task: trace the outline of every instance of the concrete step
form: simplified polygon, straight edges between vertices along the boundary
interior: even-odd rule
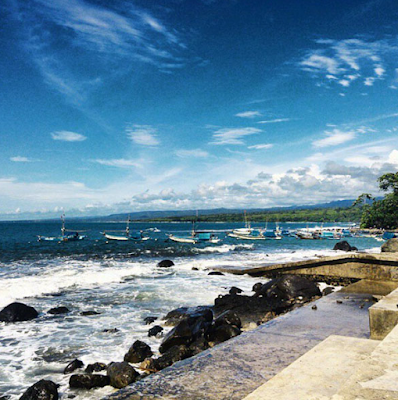
[[[245,400],[295,400],[299,399],[312,400],[329,400],[344,384],[360,363],[369,357],[372,352],[380,342],[372,340],[332,335],[316,346],[245,398]]]
[[[357,366],[355,373],[347,380],[345,384],[332,398],[334,400],[385,400],[398,399],[398,326],[396,326],[375,349],[370,356]]]

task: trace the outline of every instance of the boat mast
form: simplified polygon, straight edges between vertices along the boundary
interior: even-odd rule
[[[65,214],[62,214],[61,217],[62,222],[61,233],[62,236],[65,236]]]
[[[128,215],[128,217],[126,227],[126,235],[128,238],[129,234],[129,227],[130,219],[130,215]]]

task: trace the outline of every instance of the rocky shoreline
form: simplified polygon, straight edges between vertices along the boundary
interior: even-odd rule
[[[170,311],[162,320],[162,325],[174,327],[163,337],[163,327],[155,324],[158,318],[154,316],[145,318],[144,323],[152,326],[148,332],[148,336],[156,336],[161,342],[159,348],[159,356],[155,358],[153,350],[145,343],[138,340],[131,345],[124,357],[123,361],[112,362],[107,365],[98,361],[85,367],[79,359],[71,360],[62,373],[70,375],[69,384],[71,389],[86,390],[110,385],[115,388],[119,389],[171,365],[176,362],[193,356],[207,349],[241,334],[280,315],[290,311],[322,296],[318,286],[313,280],[295,275],[285,275],[274,279],[264,284],[260,282],[253,285],[253,295],[242,295],[242,290],[236,287],[231,287],[228,294],[217,296],[213,306],[184,307]],[[55,400],[59,398],[57,384],[49,380],[40,380],[24,392],[19,400],[38,400],[48,399]],[[0,321],[11,323],[38,318],[38,312],[33,308],[21,303],[12,303],[0,311]],[[61,314],[69,312],[64,306],[46,311],[51,314]],[[171,260],[163,260],[158,266],[167,268],[173,265]],[[323,291],[324,296],[334,290],[330,287]],[[0,396],[0,400],[4,400],[8,398]],[[67,398],[74,398],[73,393]]]

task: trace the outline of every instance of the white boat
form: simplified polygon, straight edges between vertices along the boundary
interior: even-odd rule
[[[116,241],[145,241],[149,239],[150,238],[144,236],[142,231],[136,232],[131,233],[130,230],[129,226],[130,220],[130,216],[128,216],[128,218],[126,222],[126,229],[121,231],[120,230],[108,231],[109,232],[124,232],[124,235],[118,235],[112,234],[105,232],[101,232],[107,240]]]
[[[197,242],[194,237],[181,237],[175,236],[171,234],[167,237],[169,237],[169,239],[175,242],[182,243],[187,243],[194,244]]]
[[[61,232],[61,236],[59,236],[51,237],[38,235],[38,241],[52,241],[65,242],[82,240],[86,238],[88,236],[82,235],[77,231],[75,230],[66,229],[65,226],[65,214],[64,214],[62,215],[61,216],[62,223]]]
[[[175,242],[181,243],[185,243],[194,244],[203,243],[216,244],[220,242],[220,239],[216,236],[215,236],[213,232],[204,230],[196,231],[194,222],[192,222],[192,230],[190,236],[176,236],[170,233],[168,236],[169,239]]]

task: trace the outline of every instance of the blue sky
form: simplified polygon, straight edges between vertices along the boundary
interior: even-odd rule
[[[398,165],[398,6],[394,0],[285,0],[114,0],[4,0],[0,6],[0,116],[0,219],[15,219],[58,216],[62,209],[70,216],[93,215],[145,210],[273,207],[324,202],[356,197],[363,192],[377,193],[377,177],[386,172],[397,172]]]

